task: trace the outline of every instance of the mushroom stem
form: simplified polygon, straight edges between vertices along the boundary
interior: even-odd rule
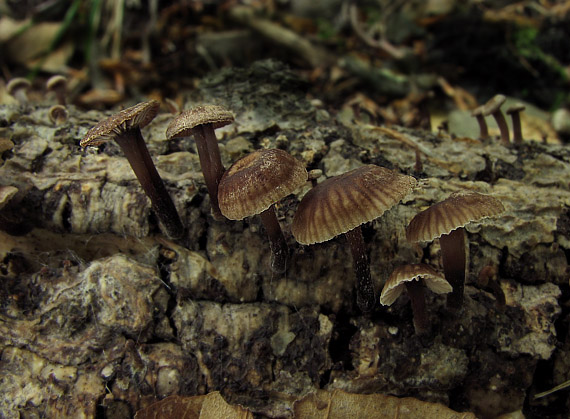
[[[418,335],[424,334],[429,331],[429,324],[427,311],[425,303],[425,286],[418,280],[414,280],[405,282],[406,289],[411,302],[413,314],[413,321],[415,330]]]
[[[125,155],[142,187],[151,201],[152,208],[165,228],[167,233],[171,238],[176,239],[182,238],[184,230],[183,226],[173,202],[153,162],[145,143],[139,128],[128,130],[122,134],[117,136],[116,140]]]
[[[458,311],[463,304],[466,260],[464,228],[460,227],[447,234],[441,235],[440,240],[441,252],[445,279],[452,285],[453,291],[447,295],[447,308],[453,311]]]
[[[213,216],[218,220],[224,219],[219,207],[218,198],[218,186],[221,178],[225,170],[222,164],[216,136],[212,124],[198,125],[193,130],[196,140],[200,162],[203,173],[210,198]]]
[[[357,304],[361,311],[366,312],[370,312],[374,308],[375,302],[375,296],[374,289],[371,278],[369,264],[366,252],[366,249],[360,226],[355,228],[344,233],[351,249],[357,282]]]
[[[271,254],[271,268],[274,273],[284,273],[286,270],[288,255],[288,247],[276,216],[274,205],[272,204],[269,208],[259,214],[270,241]]]
[[[483,140],[487,139],[489,135],[487,125],[484,116],[481,114],[476,114],[475,116],[479,126],[480,132],[480,139]]]
[[[513,132],[513,141],[515,145],[521,145],[523,142],[522,129],[521,124],[520,113],[518,112],[514,112],[512,113],[511,113]]]
[[[509,131],[508,126],[504,117],[504,116],[500,110],[501,109],[498,109],[492,113],[492,115],[495,119],[500,131],[501,139],[502,144],[506,146],[510,145],[509,135]]]

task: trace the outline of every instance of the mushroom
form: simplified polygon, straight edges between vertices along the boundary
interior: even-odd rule
[[[502,144],[506,146],[510,145],[509,136],[509,131],[508,126],[504,117],[500,109],[503,104],[506,100],[505,96],[499,94],[490,99],[483,107],[483,111],[482,112],[484,116],[492,115],[496,121],[500,131],[501,139]]]
[[[51,92],[55,93],[58,105],[66,106],[67,80],[64,76],[60,75],[54,75],[47,80],[46,85],[46,89]]]
[[[22,105],[28,103],[27,95],[27,91],[30,89],[31,85],[30,81],[25,78],[17,77],[12,79],[8,82],[6,87],[8,94],[12,96]]]
[[[58,104],[50,107],[48,111],[48,116],[51,122],[55,125],[60,125],[66,122],[68,118],[68,112],[65,106]]]
[[[172,120],[167,129],[166,134],[168,139],[184,137],[193,135],[195,139],[201,166],[204,177],[210,198],[213,215],[215,219],[222,219],[218,201],[218,186],[221,178],[225,170],[222,164],[218,145],[214,130],[231,123],[235,120],[231,112],[221,106],[213,105],[205,105],[181,112],[177,117]]]
[[[483,112],[483,106],[480,106],[476,108],[471,112],[471,116],[472,116],[476,118],[479,126],[480,132],[480,139],[483,140],[487,139],[489,135],[488,133],[488,129]]]
[[[508,108],[506,111],[506,114],[510,115],[512,120],[513,134],[513,141],[517,146],[523,144],[522,128],[521,124],[520,113],[526,109],[524,105],[520,103],[516,103]]]
[[[451,285],[436,271],[431,267],[425,264],[420,263],[400,266],[396,267],[385,284],[380,297],[380,303],[383,305],[391,305],[401,294],[405,286],[412,305],[414,326],[417,335],[423,334],[429,331],[429,318],[426,309],[424,291],[424,285],[434,292],[438,294],[448,293],[452,291]]]
[[[427,242],[439,237],[440,241],[442,260],[445,278],[453,286],[453,292],[448,295],[447,306],[452,310],[456,311],[463,305],[463,299],[466,264],[466,250],[464,226],[470,222],[502,213],[505,209],[499,200],[491,196],[471,191],[462,190],[453,193],[446,199],[417,214],[410,222],[406,230],[407,239],[411,242]]]
[[[286,152],[278,149],[263,149],[249,154],[234,163],[224,174],[219,184],[218,196],[221,213],[230,220],[238,220],[259,214],[270,241],[271,255],[271,268],[275,273],[285,273],[288,255],[288,247],[276,216],[274,204],[286,196],[292,193],[307,181],[308,175],[304,165]]]
[[[152,208],[165,228],[169,236],[174,239],[180,239],[183,235],[184,229],[173,202],[152,160],[141,133],[140,129],[152,121],[158,112],[159,104],[155,99],[126,109],[100,122],[88,131],[80,143],[81,147],[96,146],[111,140],[116,141],[124,153],[141,185],[151,201]]]
[[[357,305],[364,313],[373,310],[376,301],[366,250],[360,226],[379,217],[386,211],[394,206],[410,192],[417,181],[412,177],[403,175],[391,170],[373,165],[366,165],[338,176],[332,177],[317,185],[304,196],[295,214],[292,226],[293,235],[299,243],[307,245],[327,241],[340,234],[344,234],[351,249],[357,283]]]

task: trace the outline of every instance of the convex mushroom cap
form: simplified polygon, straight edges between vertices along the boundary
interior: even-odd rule
[[[151,202],[153,209],[170,237],[176,239],[182,238],[184,229],[176,208],[153,162],[141,132],[141,128],[151,122],[158,112],[159,104],[155,99],[147,102],[140,103],[117,113],[99,123],[88,131],[86,135],[80,143],[81,147],[92,146],[97,146],[107,141],[115,140],[122,150],[141,185]]]
[[[370,272],[366,249],[360,226],[379,217],[386,211],[395,205],[411,191],[416,182],[414,178],[374,165],[366,165],[341,175],[330,178],[317,185],[304,196],[295,214],[292,226],[292,232],[297,241],[302,244],[310,244],[323,242],[343,233],[351,249],[356,279],[356,299],[358,307],[364,312],[372,311],[376,303],[376,296]]]
[[[411,264],[396,267],[385,284],[380,297],[380,303],[383,305],[391,305],[400,296],[404,289],[406,282],[423,280],[426,286],[433,292],[439,294],[448,293],[452,291],[451,285],[446,281],[444,277],[427,264]]]
[[[61,75],[54,75],[47,80],[46,85],[46,89],[51,92],[55,93],[59,105],[66,105],[66,98],[65,98],[67,87],[67,78]]]
[[[31,85],[30,81],[25,78],[17,77],[12,79],[7,83],[6,87],[8,94],[12,96],[18,100],[22,104],[27,102],[27,91],[30,89]]]
[[[166,132],[167,139],[169,139],[193,135],[193,129],[200,125],[211,124],[214,129],[220,128],[233,122],[234,118],[233,114],[222,106],[214,105],[203,105],[181,112],[169,125]]]
[[[417,214],[410,222],[406,230],[407,241],[414,242],[431,241],[458,228],[463,227],[470,222],[500,214],[504,211],[504,207],[499,200],[491,196],[472,191],[466,191],[462,190],[451,194],[448,198],[443,201],[433,205],[427,209]]]
[[[207,188],[213,215],[215,219],[222,219],[223,217],[219,208],[218,195],[218,186],[225,170],[222,163],[217,139],[214,130],[230,123],[234,121],[233,114],[225,108],[215,105],[202,105],[189,110],[184,111],[172,120],[167,129],[166,134],[168,139],[191,136],[194,136],[202,171]]]
[[[409,224],[406,230],[407,239],[412,242],[429,241],[439,237],[440,242],[442,262],[445,278],[452,285],[453,290],[447,297],[447,307],[453,311],[457,311],[462,307],[464,290],[466,261],[466,246],[465,233],[463,227],[468,223],[486,217],[497,215],[504,211],[502,203],[494,197],[471,191],[460,191],[452,194],[445,200],[432,206],[415,216]]]
[[[381,167],[373,165],[366,165],[338,176],[332,177],[319,184],[308,192],[301,201],[293,220],[292,233],[298,242],[306,245],[323,242],[375,219],[394,206],[409,193],[416,184],[416,180],[412,177]]]
[[[499,111],[501,107],[505,102],[506,101],[506,97],[505,96],[501,94],[497,94],[482,106],[482,111],[483,115],[487,116],[491,115],[495,112]]]
[[[100,122],[88,131],[84,138],[80,142],[80,147],[94,146],[98,146],[108,141],[115,140],[120,133],[136,127],[142,128],[150,123],[154,119],[158,112],[160,104],[155,100],[144,102],[123,110]]]
[[[220,210],[225,217],[232,220],[240,220],[244,218],[262,213],[272,205],[301,187],[307,180],[308,176],[304,164],[299,161],[283,150],[277,149],[265,149],[256,151],[235,162],[224,174],[219,184],[218,195]]]

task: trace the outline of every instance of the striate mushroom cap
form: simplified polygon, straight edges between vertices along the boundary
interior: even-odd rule
[[[277,149],[263,149],[249,154],[234,163],[224,174],[219,183],[218,196],[220,210],[227,219],[238,220],[261,213],[286,196],[292,193],[304,184],[308,177],[304,164],[299,161],[283,150]]]
[[[150,123],[157,115],[160,104],[155,100],[143,102],[119,112],[100,122],[88,131],[84,138],[80,142],[80,147],[97,146],[105,142],[112,140],[118,135],[130,129],[143,127]]]
[[[222,127],[231,123],[234,121],[234,116],[230,111],[221,106],[215,105],[203,105],[181,112],[178,116],[172,120],[167,129],[166,134],[168,139],[188,136],[192,135],[192,130],[199,125],[212,124],[214,129]]]
[[[394,206],[410,192],[416,184],[416,180],[412,177],[400,174],[391,170],[373,165],[366,165],[338,176],[332,177],[317,185],[304,196],[296,212],[292,225],[292,233],[298,242],[307,245],[326,241],[375,219]]]
[[[380,298],[381,305],[391,305],[399,297],[403,290],[406,282],[423,279],[426,286],[433,292],[439,294],[448,293],[452,291],[452,287],[446,279],[431,267],[425,264],[411,264],[396,267],[384,285]]]
[[[490,115],[499,110],[506,100],[506,96],[499,94],[498,94],[491,98],[484,106],[483,104],[482,111],[483,115],[486,116]]]
[[[504,211],[504,206],[497,198],[476,192],[463,190],[453,193],[446,199],[417,214],[410,222],[406,230],[406,234],[408,241],[413,242],[430,241],[474,221],[487,217],[498,215]]]

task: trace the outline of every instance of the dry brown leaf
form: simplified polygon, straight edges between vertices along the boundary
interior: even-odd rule
[[[170,396],[156,403],[154,403],[146,408],[139,410],[135,415],[135,419],[167,419],[171,418],[188,419],[198,419],[200,416],[200,412],[204,400],[207,396],[194,396],[190,397],[186,396]]]
[[[48,51],[54,38],[60,30],[62,23],[49,23],[39,23],[35,24],[17,36],[11,38],[5,45],[3,53],[13,61],[20,64],[27,65],[31,61]]]
[[[296,403],[294,408],[295,418],[310,419],[338,419],[351,417],[358,418],[374,417],[378,419],[387,418],[410,419],[414,418],[431,419],[476,419],[472,413],[458,413],[440,404],[425,402],[412,398],[400,398],[378,394],[367,395],[346,393],[340,390],[334,390],[330,392],[320,390],[313,394],[308,396]]]
[[[253,419],[252,413],[243,407],[229,404],[223,399],[219,392],[213,392],[206,395],[196,396],[171,396],[153,404],[146,408],[140,410],[135,414],[135,419],[218,419],[222,418],[227,419]]]

